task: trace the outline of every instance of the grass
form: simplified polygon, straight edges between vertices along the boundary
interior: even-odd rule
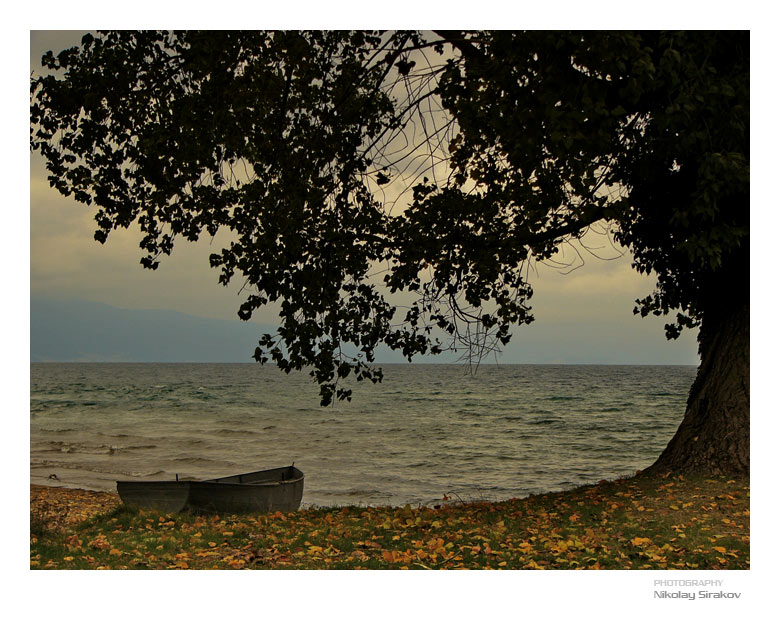
[[[443,500],[440,507],[354,507],[309,509],[287,514],[222,515],[168,514],[138,510],[119,504],[116,496],[94,493],[70,499],[58,491],[42,492],[31,502],[31,567],[47,569],[559,569],[750,569],[749,479],[737,479],[669,476],[663,478],[639,476],[569,490],[502,502],[457,503]],[[98,507],[86,500],[92,496]]]

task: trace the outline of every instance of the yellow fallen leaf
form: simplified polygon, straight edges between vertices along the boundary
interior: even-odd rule
[[[75,534],[73,535],[65,538],[65,543],[70,546],[76,547],[80,547],[82,544],[82,542]]]
[[[726,548],[725,548],[721,546],[716,546],[712,548],[719,553],[725,553],[727,552]]]

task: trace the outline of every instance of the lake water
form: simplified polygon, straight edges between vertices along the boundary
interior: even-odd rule
[[[306,475],[303,504],[320,506],[354,504],[375,505],[432,504],[448,493],[462,499],[499,500],[566,488],[634,473],[654,462],[679,425],[696,368],[691,366],[482,365],[474,375],[461,365],[386,365],[382,384],[359,383],[353,387],[353,399],[327,408],[319,407],[318,386],[303,374],[285,375],[274,367],[251,364],[63,364],[31,363],[30,482],[113,491],[119,479],[173,479],[175,475],[208,478],[295,463]]]

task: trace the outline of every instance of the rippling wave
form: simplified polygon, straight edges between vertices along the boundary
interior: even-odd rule
[[[294,463],[306,473],[304,503],[318,505],[431,503],[447,492],[468,499],[501,499],[564,488],[632,473],[654,461],[679,425],[696,368],[683,366],[484,366],[474,375],[454,365],[385,365],[383,384],[360,383],[353,386],[353,402],[320,408],[317,387],[303,374],[284,375],[274,368],[247,364],[31,364],[31,481],[97,489],[115,489],[115,480],[138,478],[173,479],[175,475],[208,478]]]

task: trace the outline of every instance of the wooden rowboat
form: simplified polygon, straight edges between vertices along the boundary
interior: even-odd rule
[[[197,512],[216,512],[231,513],[291,511],[298,509],[303,495],[304,473],[293,466],[283,467],[200,481],[195,480],[157,481],[117,481],[117,490],[124,504],[171,513],[186,510]]]

